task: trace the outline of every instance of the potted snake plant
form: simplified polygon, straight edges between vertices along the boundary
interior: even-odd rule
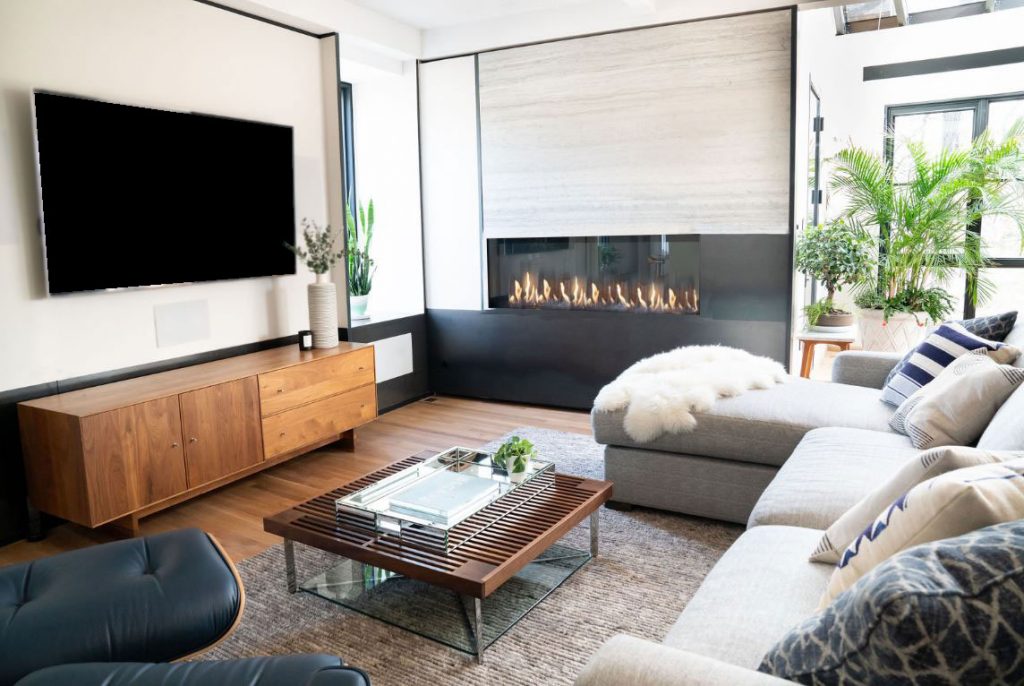
[[[368,319],[367,306],[376,267],[374,259],[370,257],[370,252],[375,219],[374,201],[370,199],[367,208],[358,203],[358,220],[352,210],[352,202],[346,203],[346,247],[345,252],[348,270],[348,281],[351,316],[353,320]]]

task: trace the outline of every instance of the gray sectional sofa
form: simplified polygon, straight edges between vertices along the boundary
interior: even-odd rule
[[[660,644],[626,636],[615,636],[596,653],[576,681],[579,686],[607,686],[630,683],[643,686],[765,684],[789,683],[755,671],[767,651],[795,625],[814,614],[834,566],[807,561],[826,527],[918,453],[905,436],[892,432],[887,425],[893,410],[879,401],[880,387],[900,356],[853,352],[838,355],[831,383],[803,380],[717,402],[710,412],[699,415],[694,433],[666,436],[646,445],[634,445],[623,432],[619,413],[593,413],[596,440],[606,445],[606,474],[615,484],[615,497],[618,501],[748,524],[747,530],[721,558]],[[1024,392],[1021,386],[1002,408],[978,444],[988,449],[1021,450],[1024,431]],[[1005,342],[1024,349],[1024,324],[1018,324]]]

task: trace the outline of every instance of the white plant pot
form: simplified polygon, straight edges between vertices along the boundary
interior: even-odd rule
[[[903,353],[915,347],[923,338],[927,331],[928,315],[924,313],[895,313],[886,321],[882,310],[860,310],[858,319],[863,349],[869,351]]]
[[[367,310],[369,295],[350,296],[350,315],[353,320],[361,320],[370,319]]]
[[[509,478],[511,482],[516,483],[520,483],[527,479],[528,473],[526,470],[521,472],[509,472]]]
[[[338,333],[337,290],[336,286],[330,279],[329,274],[317,274],[315,283],[307,285],[309,321],[313,337],[313,348],[333,348],[338,346],[339,342]]]

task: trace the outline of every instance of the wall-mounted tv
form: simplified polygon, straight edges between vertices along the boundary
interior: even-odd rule
[[[282,246],[295,240],[293,152],[292,127],[214,116],[143,108],[37,91],[34,101],[47,287],[51,294],[291,274],[295,273],[295,257]]]

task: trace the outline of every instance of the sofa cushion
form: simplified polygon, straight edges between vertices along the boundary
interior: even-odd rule
[[[665,452],[715,457],[776,466],[783,464],[806,433],[811,429],[832,426],[888,431],[892,408],[878,401],[878,390],[806,379],[794,379],[789,382],[762,390],[752,390],[735,397],[719,399],[708,412],[695,414],[697,425],[694,431],[664,435],[648,443],[637,444],[623,430],[624,412],[592,412],[592,418],[595,440],[602,444],[634,447]]]
[[[1024,518],[1024,458],[997,463],[979,465],[942,474],[918,485],[892,503],[842,553],[819,607],[824,608],[871,570],[901,551],[923,543],[961,535],[983,527]]]
[[[748,522],[749,527],[772,524],[826,529],[862,498],[884,482],[918,454],[907,437],[898,434],[847,428],[823,428],[810,431],[799,444],[755,505]]]
[[[989,450],[1008,450],[1019,451],[1024,450],[1024,385],[1022,385],[1006,400],[989,423],[978,442],[978,448]]]
[[[31,672],[52,665],[76,662],[119,661],[159,662],[173,660],[204,649],[227,634],[242,614],[243,591],[233,566],[206,534],[194,528],[145,537],[113,542],[0,569],[0,683],[12,683]]]
[[[842,553],[864,529],[874,522],[877,516],[893,502],[919,484],[944,473],[974,466],[1024,458],[1024,452],[1004,451],[990,451],[964,446],[945,446],[924,451],[905,461],[899,469],[838,518],[824,533],[821,541],[810,557],[812,561],[837,564]]]
[[[797,626],[767,653],[760,670],[801,683],[902,684],[987,684],[1024,682],[1024,613],[1020,600],[1024,591],[1024,521],[1014,521],[912,548],[883,563],[835,601],[828,609]]]
[[[1024,322],[1022,322],[1014,327],[1014,328],[1007,336],[1004,342],[1008,345],[1011,345],[1019,349],[1024,350]],[[1020,356],[1013,365],[1017,367],[1024,368],[1024,355]]]
[[[1013,332],[1018,316],[1017,310],[995,315],[979,317],[971,319],[946,322],[960,325],[969,333],[987,340],[997,342],[1004,342],[1010,345],[1021,346],[1009,340]],[[887,386],[903,367],[917,352],[916,347],[908,351],[888,374],[883,385]]]
[[[666,645],[700,654],[744,667],[756,668],[767,650],[795,625],[814,613],[820,595],[833,568],[829,565],[807,562],[807,551],[821,535],[820,530],[779,526],[761,526],[744,532],[715,565],[664,640]]]
[[[923,449],[946,445],[971,445],[978,440],[1003,404],[1024,382],[1024,370],[999,362],[990,356],[1000,353],[974,351],[956,360],[942,371],[934,381],[918,390],[897,409],[890,423],[894,430],[909,436],[916,447]],[[1005,350],[1017,350],[1007,346]]]
[[[897,373],[887,380],[882,392],[882,401],[891,405],[897,407],[922,388],[933,381],[956,360],[973,351],[981,350],[993,353],[1000,353],[1005,344],[987,339],[972,334],[958,324],[950,323],[940,326],[926,337],[901,364]],[[1008,355],[1003,362],[1012,363],[1017,355]]]
[[[370,682],[365,673],[357,669],[344,666],[341,660],[333,656],[312,654],[271,657],[260,657],[232,660],[187,662],[167,664],[132,663],[85,663],[56,666],[38,671],[18,682],[17,686],[299,686],[369,686]]]

